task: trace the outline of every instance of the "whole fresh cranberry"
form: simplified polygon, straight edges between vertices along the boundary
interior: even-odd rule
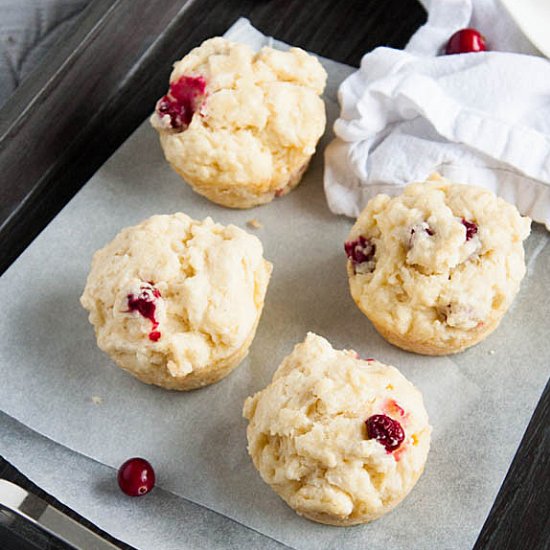
[[[141,496],[151,491],[155,484],[155,474],[151,465],[147,460],[138,457],[134,457],[123,463],[119,468],[117,478],[119,486],[124,493],[130,496]]]
[[[485,38],[478,30],[471,28],[467,28],[458,31],[451,36],[446,46],[445,52],[447,55],[465,53],[487,51]]]
[[[375,439],[384,446],[387,452],[390,453],[398,448],[404,440],[405,436],[403,428],[399,422],[384,414],[379,414],[369,417],[366,421],[368,439]]]

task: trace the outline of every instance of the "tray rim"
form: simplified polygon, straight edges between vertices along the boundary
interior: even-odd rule
[[[166,43],[172,39],[177,27],[184,19],[193,22],[207,6],[215,4],[215,0],[206,0],[200,6],[198,0],[166,1],[161,15],[152,21],[148,43],[133,44],[133,56],[118,68],[117,79],[108,79],[109,93],[101,97],[98,111],[87,117],[82,127],[72,131],[74,141],[60,160],[52,163],[44,153],[35,174],[25,180],[18,179],[14,164],[23,154],[16,149],[26,147],[33,132],[46,131],[47,125],[39,123],[33,109],[44,110],[51,105],[59,110],[64,95],[58,93],[58,87],[76,82],[76,75],[90,51],[101,49],[98,42],[101,37],[108,36],[116,22],[125,21],[124,11],[130,9],[151,13],[151,3],[144,0],[94,0],[85,10],[70,34],[50,53],[38,72],[24,82],[0,110],[0,170],[7,176],[0,186],[0,198],[10,203],[10,209],[0,215],[0,274],[9,267],[26,247],[107,159],[126,139],[146,116],[143,106],[129,97],[131,88],[146,81],[147,69],[166,47]],[[508,548],[514,533],[521,533],[523,542],[529,547],[528,540],[550,541],[550,522],[543,520],[550,515],[550,505],[545,497],[549,493],[550,475],[545,467],[550,453],[550,380],[544,390],[477,540],[475,548]],[[82,147],[97,148],[90,158],[86,158],[87,168],[72,182],[68,181],[59,189],[49,190],[47,184],[54,175],[82,159]],[[232,1],[222,24],[236,20],[240,16],[253,16],[255,4],[252,0],[240,2]],[[116,134],[103,144],[92,137],[108,116],[115,116]],[[167,78],[168,68],[146,87],[148,95],[158,97]],[[217,25],[210,21],[192,38],[215,35]],[[45,206],[46,212],[39,224],[30,224],[25,219]],[[120,115],[116,115],[116,106],[126,101],[130,102]],[[319,6],[331,3],[318,0]],[[0,466],[10,464],[2,460]],[[46,168],[42,174],[38,168]]]

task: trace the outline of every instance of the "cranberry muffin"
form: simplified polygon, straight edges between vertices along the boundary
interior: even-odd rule
[[[300,515],[317,522],[340,526],[365,523],[378,518],[393,509],[411,491],[424,469],[430,446],[431,429],[420,392],[395,368],[371,359],[361,360],[355,352],[334,350],[328,341],[310,332],[303,343],[297,345],[276,371],[270,385],[245,401],[244,415],[249,421],[247,432],[249,453],[262,478]]]
[[[261,314],[272,267],[263,257],[262,245],[258,238],[233,225],[225,226],[215,223],[209,218],[199,222],[181,213],[170,215],[154,216],[138,225],[124,229],[112,241],[94,255],[81,303],[89,312],[89,318],[95,329],[98,346],[110,356],[117,365],[144,382],[175,390],[189,390],[216,382],[231,372],[247,354]]]
[[[298,184],[314,152],[326,124],[324,104],[320,97],[326,84],[326,73],[317,59],[296,47],[284,52],[264,46],[257,54],[247,46],[216,37],[206,41],[175,64],[171,75],[168,93],[158,101],[151,123],[159,133],[161,146],[170,165],[196,192],[221,205],[236,208],[247,208],[269,202],[276,196],[285,195]]]
[[[515,207],[487,190],[475,186],[454,184],[436,176],[426,182],[408,185],[401,196],[393,198],[380,194],[370,201],[355,223],[345,244],[350,289],[353,299],[383,337],[393,344],[406,350],[428,355],[445,355],[459,352],[479,342],[495,330],[516,295],[525,272],[523,241],[530,234],[530,219],[520,215]]]

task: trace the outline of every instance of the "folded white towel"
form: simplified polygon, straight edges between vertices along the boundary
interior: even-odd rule
[[[334,213],[357,216],[370,198],[380,192],[397,194],[408,182],[422,180],[435,171],[454,181],[485,186],[516,205],[521,212],[550,227],[550,61],[535,54],[535,50],[495,0],[476,0],[474,11],[471,0],[431,0],[429,22],[414,35],[405,51],[379,48],[363,57],[360,69],[342,83],[339,93],[342,114],[333,126],[337,137],[325,151],[325,189],[329,206]],[[455,30],[475,25],[486,37],[492,51],[488,52],[446,56],[437,54]],[[525,53],[504,51],[512,48]]]

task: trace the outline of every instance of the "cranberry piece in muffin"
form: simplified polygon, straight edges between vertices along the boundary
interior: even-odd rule
[[[155,316],[157,307],[157,299],[161,297],[160,291],[150,283],[141,285],[139,294],[128,294],[127,298],[128,308],[128,312],[137,312],[143,317],[152,322],[152,330],[149,334],[149,340],[157,342],[161,337],[161,333],[157,330],[159,323]]]
[[[474,237],[476,235],[478,231],[478,227],[476,223],[468,221],[463,218],[461,222],[464,226],[466,229],[466,241],[468,241]]]
[[[171,83],[169,88],[169,92],[157,102],[156,111],[159,118],[169,117],[170,127],[175,130],[182,131],[188,127],[196,111],[200,110],[206,96],[206,82],[203,76],[186,76],[184,75],[175,82]]]
[[[376,245],[371,240],[366,238],[363,236],[359,236],[356,240],[348,241],[344,245],[345,251],[348,258],[352,263],[355,272],[367,273],[373,271],[375,263],[374,258],[376,251]]]
[[[398,448],[405,438],[404,430],[399,422],[384,414],[377,414],[370,417],[366,420],[367,431],[369,439],[375,439],[383,445],[388,453],[390,453]]]

